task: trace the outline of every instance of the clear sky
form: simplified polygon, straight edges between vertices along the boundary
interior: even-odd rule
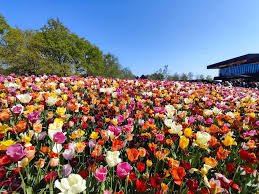
[[[259,53],[259,0],[141,0],[40,0],[0,0],[0,13],[4,15],[10,25],[25,29],[38,29],[44,25],[49,18],[58,18],[73,32],[87,39],[96,45],[105,52],[110,52],[118,57],[121,64],[125,67],[129,67],[135,75],[147,74],[151,73],[167,64],[169,68],[169,73],[180,72],[192,72],[195,74],[216,75],[217,71],[205,69],[207,65],[227,59],[249,53]]]

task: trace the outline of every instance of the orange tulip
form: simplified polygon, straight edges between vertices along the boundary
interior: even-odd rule
[[[139,151],[137,149],[133,148],[129,149],[126,149],[127,155],[128,155],[128,159],[132,162],[134,162],[138,160],[139,155]]]
[[[211,134],[221,132],[220,128],[216,125],[214,124],[213,124],[208,128],[206,128],[206,132],[211,133]]]
[[[33,129],[36,133],[40,133],[42,130],[42,124],[40,124],[34,123],[33,125]]]
[[[172,168],[170,171],[175,183],[175,184],[180,185],[182,185],[182,180],[183,178],[186,174],[185,169],[182,167],[178,167],[176,168]]]
[[[217,159],[221,160],[225,160],[230,152],[229,150],[225,150],[222,146],[220,146],[216,154],[217,155]]]
[[[102,153],[102,146],[98,144],[97,144],[91,154],[92,157],[97,157],[101,155]]]
[[[211,147],[215,147],[219,145],[221,143],[218,142],[216,137],[212,136],[211,137],[211,138],[208,143]]]
[[[180,161],[176,160],[172,159],[174,158],[169,158],[168,163],[169,167],[173,168],[178,167],[179,167],[180,163]]]
[[[14,127],[14,131],[17,132],[23,132],[27,127],[27,122],[25,120],[22,120],[18,121],[18,122]]]
[[[3,109],[1,113],[0,111],[0,121],[8,121],[10,118],[10,112],[6,109],[4,109],[4,111]]]
[[[205,164],[211,166],[212,168],[216,167],[218,162],[217,161],[217,160],[211,157],[205,157],[204,160]]]
[[[78,153],[82,153],[84,150],[86,146],[87,145],[83,142],[79,142],[77,143],[76,144],[76,148],[75,146],[76,149],[77,154]]]
[[[155,151],[157,147],[157,144],[153,143],[149,143],[148,146],[151,151]]]
[[[46,154],[47,153],[49,152],[49,147],[47,146],[45,146],[40,149],[42,153]]]
[[[124,142],[119,139],[114,139],[112,142],[112,150],[114,151],[118,151],[122,148],[124,147]]]

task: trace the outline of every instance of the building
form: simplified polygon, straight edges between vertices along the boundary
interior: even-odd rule
[[[259,81],[259,54],[249,54],[234,58],[224,61],[220,62],[207,66],[207,69],[219,69],[219,75],[218,77],[214,77],[215,80],[224,80],[243,79],[249,81]]]

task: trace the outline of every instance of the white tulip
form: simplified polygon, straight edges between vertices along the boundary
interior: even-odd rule
[[[29,103],[31,101],[32,97],[30,94],[19,94],[21,95],[16,95],[17,99],[23,103]]]
[[[108,151],[106,154],[106,161],[109,167],[113,167],[117,165],[117,164],[122,162],[123,161],[119,158],[120,152],[118,151]]]
[[[172,119],[164,119],[164,124],[169,128],[171,128],[173,124],[173,123]]]
[[[208,142],[211,138],[211,135],[209,133],[205,132],[198,131],[196,134],[196,143],[200,145],[201,146],[206,146]]]
[[[48,100],[47,98],[46,103],[50,106],[56,105],[55,104],[57,100],[57,98],[51,97],[52,96],[48,97]]]
[[[58,180],[55,181],[55,187],[59,189],[61,192],[58,194],[77,194],[83,192],[86,188],[86,182],[80,175],[76,174],[71,174],[67,177],[69,178],[62,178],[60,181]]]
[[[171,126],[171,127],[172,128],[167,131],[171,134],[176,134],[181,135],[182,133],[182,125],[178,124],[177,125],[174,121]]]

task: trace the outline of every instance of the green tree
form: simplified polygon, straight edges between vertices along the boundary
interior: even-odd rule
[[[168,65],[166,65],[162,68],[161,68],[154,73],[150,75],[148,75],[148,78],[152,80],[161,80],[168,79]]]
[[[169,75],[168,80],[173,81],[178,81],[180,77],[178,73],[177,72],[172,75]]]
[[[207,81],[212,82],[213,80],[212,76],[208,75],[207,74],[206,79]]]
[[[188,74],[188,80],[192,80],[194,75],[192,74],[194,73],[190,72]]]
[[[83,38],[81,38],[71,31],[61,23],[59,19],[51,19],[47,21],[47,24],[37,31],[29,30],[23,30],[10,27],[3,16],[0,16],[0,73],[11,74],[9,73],[24,74],[43,74],[72,75],[70,74],[85,75],[100,76],[124,78],[125,77],[132,77],[132,74],[128,68],[122,69],[116,57],[111,54],[104,55],[102,51],[99,48]]]
[[[185,81],[189,80],[188,79],[188,75],[186,73],[182,73],[180,76],[180,80]]]
[[[131,72],[129,68],[126,67],[122,69],[121,70],[122,77],[120,78],[127,79],[134,79],[135,77],[135,75]]]
[[[27,73],[34,74],[38,68],[38,64],[34,61],[38,60],[38,53],[32,48],[33,34],[35,34],[31,31],[23,31],[17,28],[10,28],[1,38],[0,52],[1,66],[4,70],[5,68],[6,73],[12,73],[23,74]]]
[[[199,77],[200,80],[204,80],[205,78],[203,74],[200,74]]]
[[[113,55],[109,53],[104,55],[103,54],[103,59],[105,66],[105,77],[111,77],[113,78],[118,77],[122,77],[120,64],[119,63],[117,57],[116,57]]]

